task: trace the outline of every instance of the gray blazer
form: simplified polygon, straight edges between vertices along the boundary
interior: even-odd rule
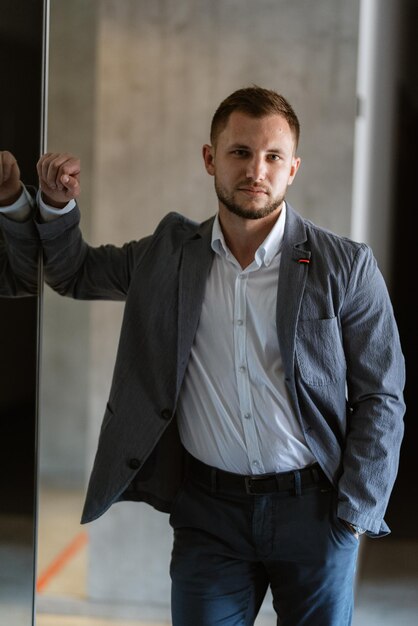
[[[33,220],[29,219],[23,223],[13,221],[0,212],[0,297],[18,297],[36,295],[38,291],[40,248],[39,236]]]
[[[389,530],[383,518],[396,476],[403,429],[404,361],[391,303],[381,274],[369,246],[335,235],[304,219],[288,206],[278,286],[277,330],[289,396],[309,447],[338,492],[338,516],[366,529],[372,535],[386,534]],[[72,298],[126,300],[116,364],[81,522],[94,521],[118,500],[144,501],[168,513],[183,476],[183,454],[176,425],[176,405],[200,315],[206,280],[214,256],[210,244],[213,218],[199,225],[174,212],[163,219],[152,236],[117,247],[109,245],[92,248],[82,238],[78,225],[78,208],[56,221],[37,225],[44,251],[44,267],[47,283],[58,292]]]

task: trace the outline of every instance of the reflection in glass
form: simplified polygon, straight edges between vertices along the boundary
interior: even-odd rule
[[[2,327],[10,330],[1,334],[0,382],[1,387],[0,402],[0,605],[0,623],[10,626],[28,626],[32,624],[34,574],[34,521],[35,517],[34,506],[35,427],[34,408],[36,397],[36,382],[34,378],[37,363],[36,344],[33,340],[36,336],[37,298],[0,299]],[[20,332],[14,332],[15,323],[20,328]]]
[[[19,240],[19,226],[3,215],[0,228],[0,499],[0,624],[10,626],[32,626],[34,621],[36,494],[36,447],[39,317],[40,300],[37,294],[38,280],[38,248],[30,220],[23,228],[29,235],[29,240]],[[0,110],[0,151],[10,151],[16,158],[20,169],[21,179],[29,186],[36,185],[36,162],[42,149],[42,135],[44,41],[47,0],[0,0],[0,56],[2,63]],[[28,262],[24,277],[13,270],[21,267],[24,259]],[[15,265],[10,264],[10,252],[15,260]]]
[[[40,250],[38,237],[35,225],[32,218],[34,209],[34,201],[29,190],[21,183],[19,168],[13,155],[8,151],[0,151],[0,297],[20,297],[38,295],[38,279],[39,269],[38,262]],[[13,174],[8,174],[7,169],[14,170]]]

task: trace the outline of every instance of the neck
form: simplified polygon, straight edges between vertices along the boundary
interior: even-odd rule
[[[278,209],[271,214],[263,218],[253,220],[237,216],[221,206],[219,210],[219,219],[226,244],[243,269],[253,262],[257,249],[267,237],[279,217],[283,204]]]

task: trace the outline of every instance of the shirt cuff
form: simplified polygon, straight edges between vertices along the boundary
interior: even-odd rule
[[[70,200],[67,205],[62,208],[58,209],[51,206],[47,204],[42,200],[41,192],[42,191],[38,190],[37,197],[37,201],[39,208],[41,216],[44,222],[50,222],[58,218],[63,215],[68,213],[74,209],[76,205],[75,199]]]
[[[13,204],[5,206],[0,206],[0,212],[10,219],[17,222],[23,222],[27,220],[30,216],[32,211],[33,205],[33,200],[30,194],[27,190],[23,184],[22,186],[22,191],[20,196]]]

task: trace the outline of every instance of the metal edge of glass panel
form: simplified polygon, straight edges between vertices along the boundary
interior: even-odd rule
[[[34,483],[34,508],[33,543],[34,547],[33,570],[33,592],[32,615],[32,626],[36,624],[37,573],[39,504],[39,491],[40,487],[39,474],[39,440],[40,410],[41,371],[42,355],[42,333],[43,311],[43,258],[42,251],[40,248],[38,258],[38,282],[37,315],[37,344],[36,391],[35,424]],[[39,142],[40,148],[40,156],[47,151],[48,119],[48,96],[49,74],[49,42],[50,20],[50,0],[43,0],[42,41],[41,105],[40,134]]]

